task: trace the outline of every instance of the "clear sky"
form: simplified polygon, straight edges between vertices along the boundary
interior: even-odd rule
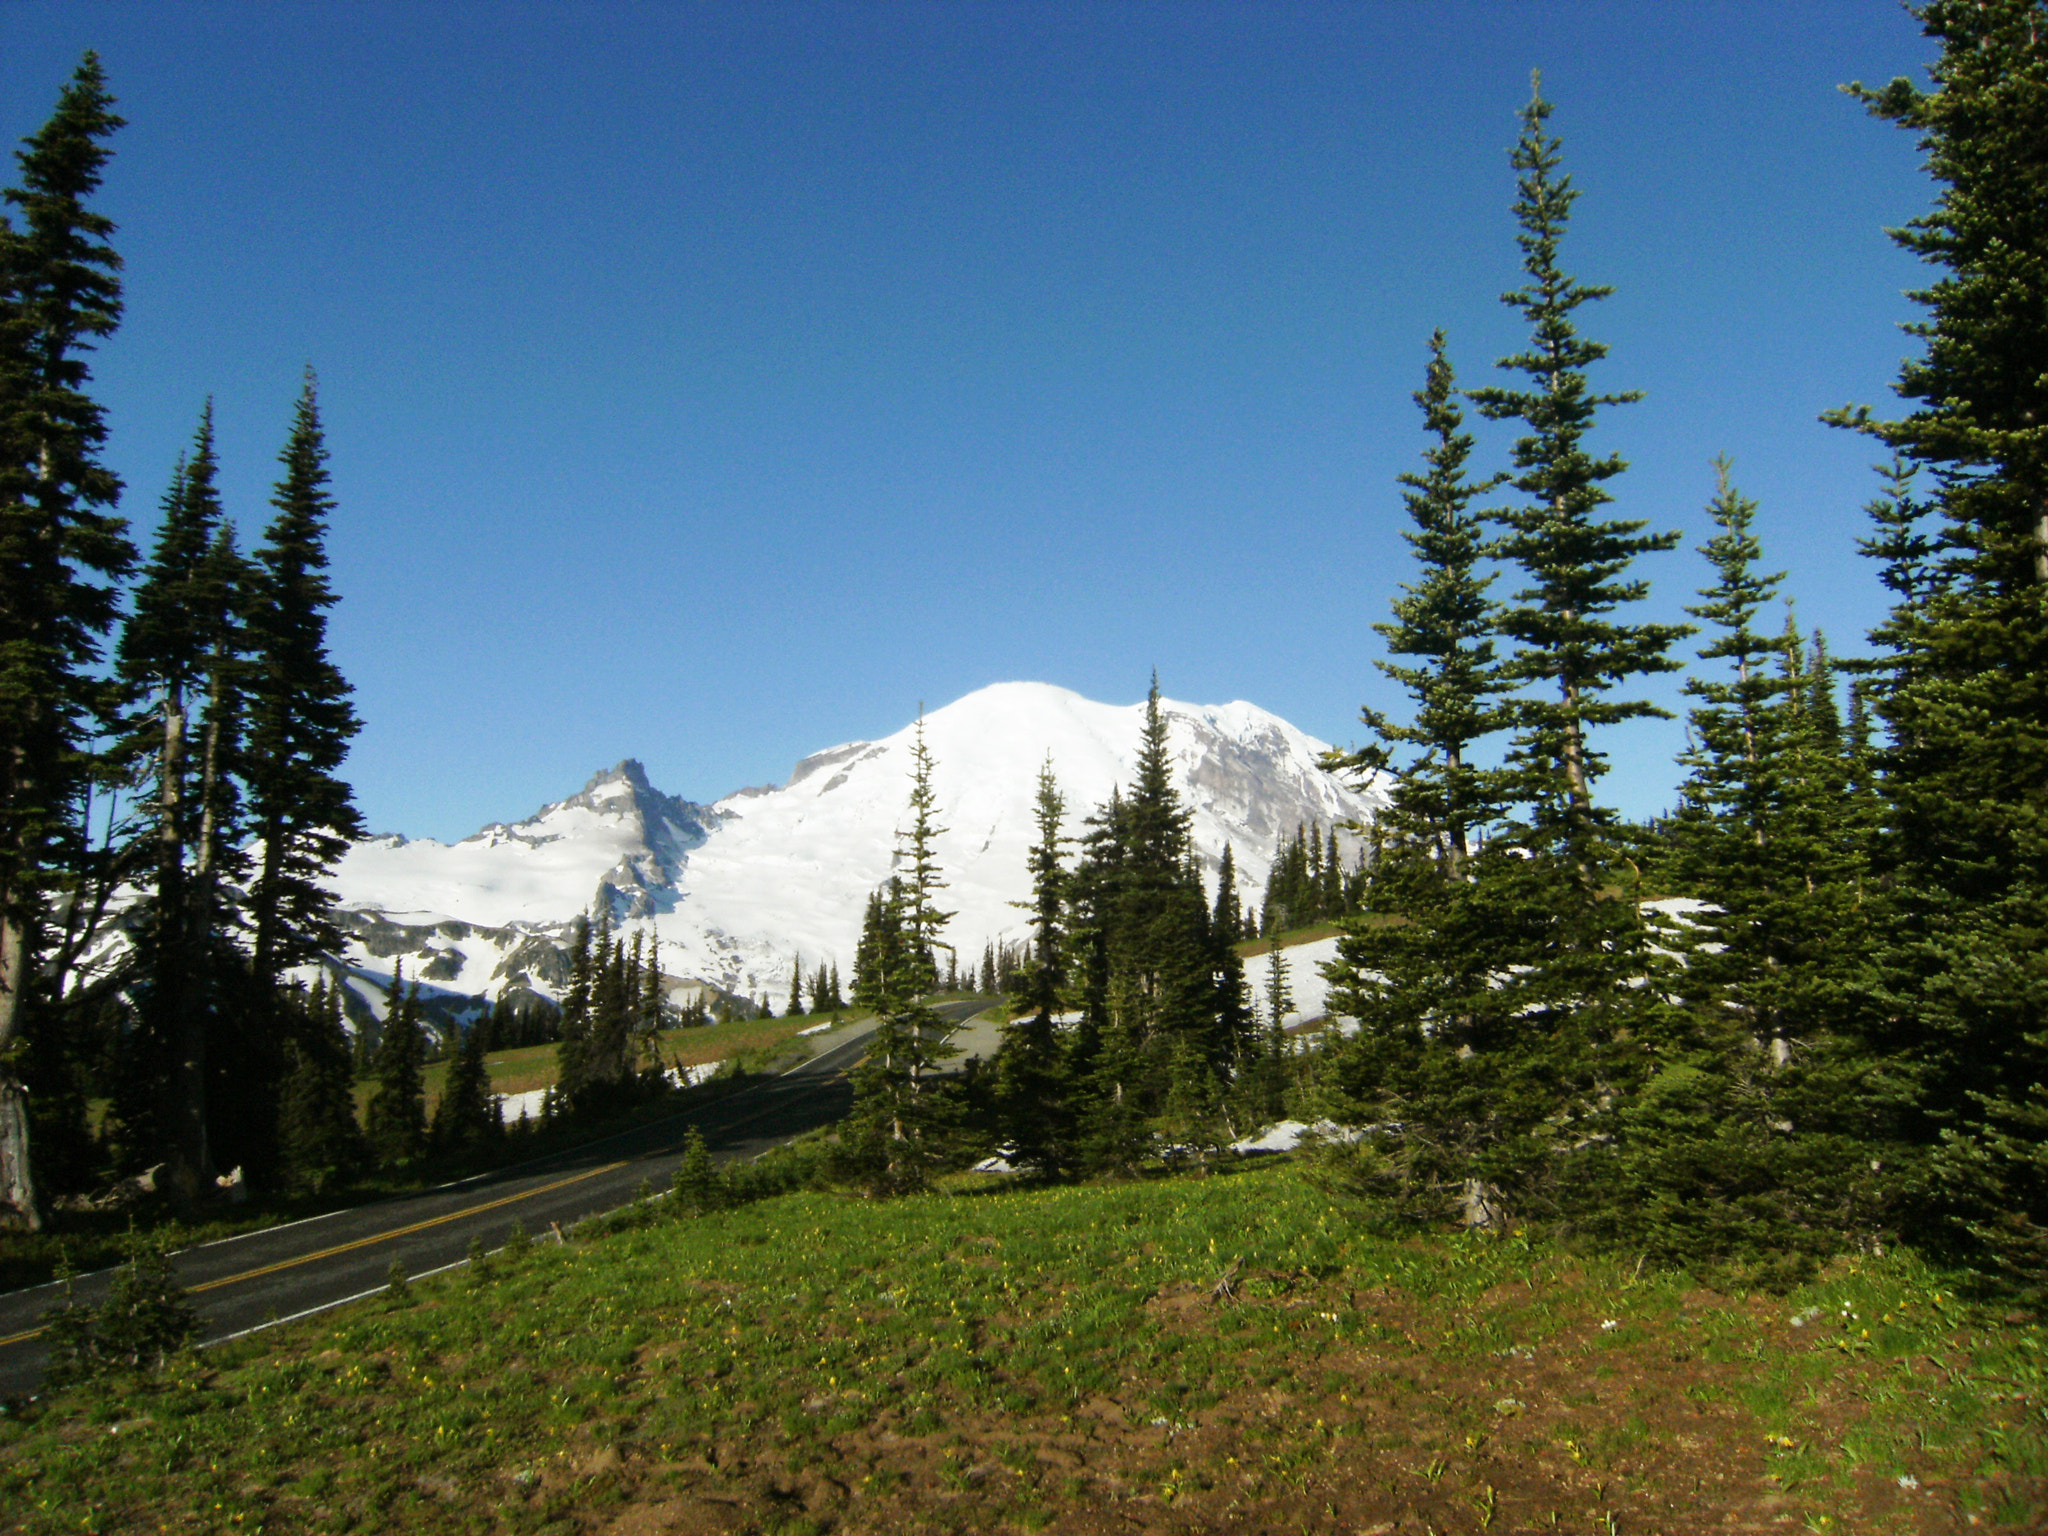
[[[1832,405],[1888,401],[1922,269],[1883,235],[1931,202],[1911,138],[1868,117],[1836,86],[1922,72],[1933,51],[1908,14],[1883,0],[1240,3],[218,4],[0,1],[0,132],[15,140],[39,126],[84,48],[98,48],[125,117],[102,200],[127,265],[127,320],[94,364],[129,513],[146,547],[168,471],[212,394],[231,514],[258,532],[303,364],[318,369],[335,481],[333,646],[366,724],[347,768],[371,827],[449,839],[527,813],[630,754],[668,791],[708,800],[999,679],[1043,679],[1113,703],[1140,698],[1154,666],[1172,698],[1253,701],[1330,740],[1352,742],[1360,703],[1400,704],[1371,665],[1390,597],[1409,572],[1395,475],[1418,464],[1425,338],[1445,326],[1463,384],[1486,383],[1522,336],[1497,295],[1518,281],[1508,154],[1538,66],[1579,198],[1564,266],[1617,292],[1580,312],[1584,333],[1613,347],[1594,382],[1648,398],[1606,414],[1594,446],[1629,458],[1614,511],[1685,531],[1686,551],[1644,561],[1659,615],[1692,599],[1714,454],[1731,455],[1804,622],[1854,651],[1883,605],[1855,549],[1875,446],[1816,422]],[[1638,815],[1671,802],[1679,727],[1611,732],[1608,797]],[[1505,463],[1507,429],[1483,428],[1485,468]]]

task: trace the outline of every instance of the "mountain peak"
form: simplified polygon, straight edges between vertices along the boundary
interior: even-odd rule
[[[602,770],[592,776],[581,792],[587,796],[606,784],[622,781],[637,792],[648,793],[653,792],[653,787],[647,777],[644,766],[638,759],[629,757],[620,761],[610,769]]]

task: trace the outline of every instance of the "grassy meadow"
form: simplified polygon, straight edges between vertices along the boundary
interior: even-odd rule
[[[939,1194],[888,1203],[810,1192],[697,1219],[644,1211],[413,1289],[176,1363],[162,1379],[38,1402],[0,1422],[0,1512],[23,1532],[140,1531],[961,1532],[1613,1532],[2038,1530],[2048,1517],[2047,1370],[2039,1325],[1997,1320],[1957,1303],[1941,1278],[1902,1255],[1847,1261],[1792,1296],[1712,1294],[1679,1277],[1514,1239],[1372,1235],[1299,1164],[1270,1162],[1214,1175],[1029,1191],[968,1179]]]

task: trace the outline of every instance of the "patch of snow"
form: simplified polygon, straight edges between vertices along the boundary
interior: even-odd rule
[[[1287,947],[1247,960],[1245,969],[1255,1007],[1263,1018],[1268,984],[1275,952],[1284,958],[1288,988],[1295,1006],[1282,1017],[1284,1029],[1326,1017],[1331,986],[1322,969],[1338,960],[1339,937],[1333,936]]]
[[[1232,1144],[1232,1150],[1242,1154],[1278,1153],[1296,1150],[1302,1142],[1312,1136],[1321,1140],[1343,1142],[1356,1140],[1361,1133],[1354,1128],[1341,1126],[1326,1120],[1310,1123],[1286,1119],[1253,1136],[1242,1139]]]

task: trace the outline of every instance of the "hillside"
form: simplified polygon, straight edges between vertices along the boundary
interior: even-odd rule
[[[1201,1177],[879,1203],[801,1194],[702,1219],[675,1219],[532,1251],[219,1350],[177,1367],[162,1385],[57,1399],[0,1422],[0,1501],[24,1532],[207,1529],[736,1533],[1454,1531],[1679,1532],[1776,1529],[1912,1533],[2038,1529],[2048,1483],[2039,1424],[2044,1378],[2034,1336],[1958,1309],[1943,1280],[1902,1257],[1851,1261],[1792,1297],[1715,1295],[1676,1277],[1510,1238],[1376,1237],[1292,1164]]]

